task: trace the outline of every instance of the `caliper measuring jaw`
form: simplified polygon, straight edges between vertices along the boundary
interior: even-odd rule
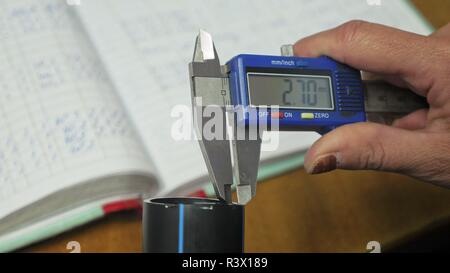
[[[226,66],[221,66],[211,35],[201,30],[196,39],[193,60],[189,65],[193,118],[193,123],[203,156],[216,194],[218,198],[228,203],[232,203],[231,187],[236,180],[237,199],[239,204],[247,204],[255,195],[261,145],[261,136],[257,133],[255,139],[246,138],[250,135],[249,129],[236,124],[237,114],[231,101],[229,79]],[[228,122],[231,122],[232,132],[228,132]],[[215,126],[210,126],[213,121]],[[245,136],[242,140],[240,136]]]

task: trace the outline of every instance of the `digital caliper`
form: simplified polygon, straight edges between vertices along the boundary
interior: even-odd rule
[[[261,137],[243,139],[236,137],[240,134],[250,135],[249,128],[256,123],[267,125],[273,131],[271,124],[275,119],[277,124],[276,130],[305,131],[314,131],[323,134],[340,126],[358,122],[373,121],[389,124],[393,119],[427,106],[424,99],[407,90],[398,88],[383,82],[364,82],[359,71],[328,57],[310,58],[293,57],[293,46],[282,46],[282,56],[248,55],[238,55],[221,67],[220,62],[210,34],[201,30],[196,42],[193,60],[189,66],[194,114],[194,123],[204,158],[217,195],[222,200],[231,203],[231,186],[235,180],[239,204],[245,204],[253,198],[256,192],[256,184],[261,144]],[[215,107],[224,118],[233,115],[233,136],[216,139],[203,137],[205,126],[212,117],[202,112],[208,107]],[[226,122],[223,122],[221,130],[226,134]],[[251,111],[258,113],[256,118],[252,118]]]

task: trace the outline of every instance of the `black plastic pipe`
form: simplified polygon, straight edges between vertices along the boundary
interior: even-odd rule
[[[143,224],[142,234],[143,238],[143,251],[153,253],[242,253],[244,249],[244,206],[236,204],[227,204],[221,201],[214,199],[192,198],[157,198],[144,201]]]

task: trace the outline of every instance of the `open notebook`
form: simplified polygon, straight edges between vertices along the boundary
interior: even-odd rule
[[[176,141],[171,136],[171,127],[175,119],[171,115],[172,107],[177,104],[190,105],[190,93],[187,66],[192,57],[195,37],[200,27],[213,33],[222,63],[238,53],[278,54],[280,44],[291,43],[301,37],[339,24],[351,19],[363,19],[378,22],[425,34],[432,30],[407,1],[380,1],[382,5],[369,5],[378,1],[351,0],[327,1],[274,0],[266,1],[206,1],[95,0],[68,1],[60,0],[1,0],[0,6],[0,251],[8,251],[50,236],[104,215],[107,205],[145,196],[187,194],[207,182],[207,172],[196,141]],[[302,154],[319,136],[313,133],[282,133],[278,151],[262,154],[261,179],[302,164]],[[122,202],[120,207],[134,205]],[[78,1],[81,5],[67,5]]]

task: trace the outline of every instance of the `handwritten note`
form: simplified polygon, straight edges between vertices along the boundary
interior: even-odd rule
[[[151,165],[142,147],[139,139],[118,97],[84,31],[71,9],[64,1],[52,0],[36,1],[30,0],[0,1],[0,201],[0,218],[10,212],[44,196],[75,183],[125,171],[151,172]]]

